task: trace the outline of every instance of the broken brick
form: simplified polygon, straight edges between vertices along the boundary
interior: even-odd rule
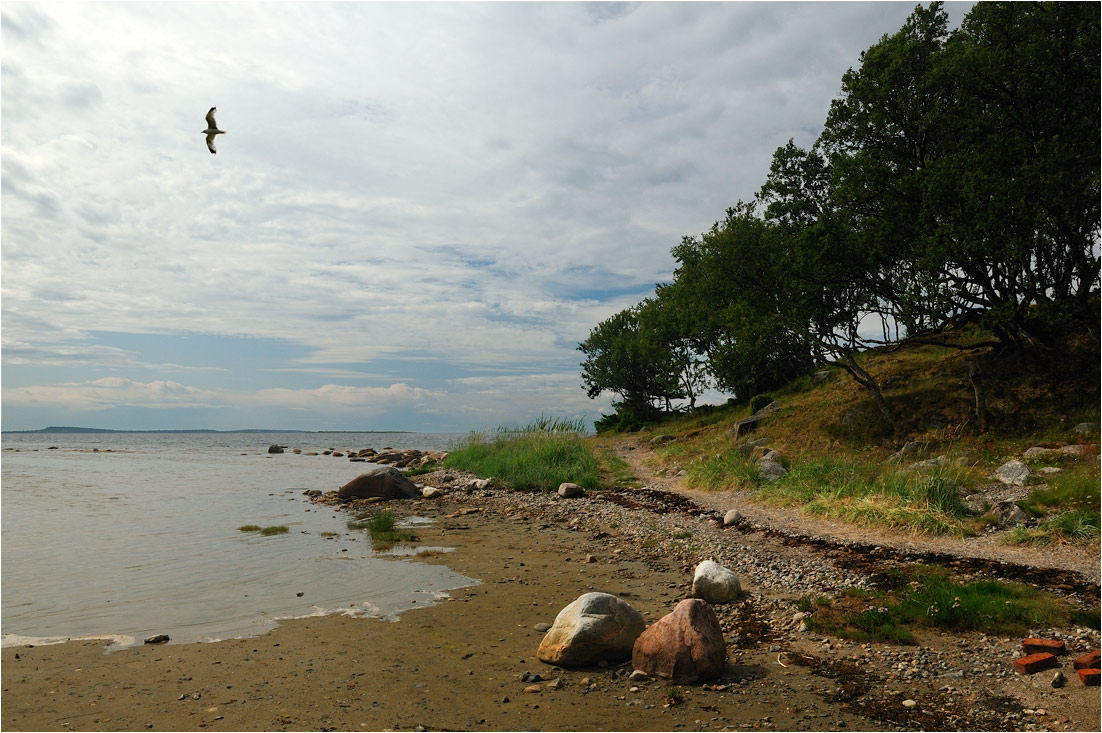
[[[1074,669],[1089,669],[1102,667],[1102,650],[1097,649],[1075,659],[1073,663]]]
[[[1100,675],[1102,675],[1102,670],[1098,669],[1079,669],[1077,671],[1081,684],[1089,686],[1099,686],[1100,682]]]
[[[1038,671],[1059,665],[1054,654],[1046,652],[1033,654],[1013,660],[1013,665],[1016,670],[1023,674],[1032,674]]]
[[[1025,654],[1045,653],[1062,654],[1065,650],[1065,642],[1062,640],[1056,640],[1037,638],[1027,638],[1022,643],[1023,650]]]

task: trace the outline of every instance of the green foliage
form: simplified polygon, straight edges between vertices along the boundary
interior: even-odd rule
[[[1063,542],[1097,541],[1100,535],[1100,504],[1102,497],[1098,475],[1096,471],[1069,471],[1050,477],[1047,488],[1035,490],[1018,505],[1029,514],[1043,519],[1035,526],[1019,526],[1004,535],[1002,541],[1007,544],[1046,545]]]
[[[571,482],[588,489],[600,487],[600,464],[591,448],[583,439],[581,422],[553,421],[537,423],[523,428],[499,428],[495,434],[471,433],[463,445],[448,453],[444,466],[472,472],[483,477],[500,479],[513,488],[526,489],[555,490],[561,483]]]
[[[412,531],[397,529],[397,522],[393,513],[386,509],[381,513],[369,519],[350,521],[346,524],[350,530],[366,530],[370,535],[374,549],[379,550],[385,550],[396,544],[404,542],[414,542],[418,539]]]
[[[583,385],[592,398],[609,389],[621,397],[624,413],[602,427],[635,425],[644,406],[686,398],[692,404],[709,382],[741,399],[784,385],[819,364],[836,364],[869,391],[886,423],[897,432],[900,422],[875,378],[857,362],[856,354],[869,348],[978,321],[994,335],[993,344],[1022,354],[1045,348],[1066,325],[1084,322],[1097,335],[1098,313],[1089,300],[1098,287],[1100,198],[1099,11],[1091,3],[976,3],[953,33],[940,1],[918,7],[896,33],[881,37],[842,78],[842,94],[832,104],[820,137],[808,151],[790,142],[776,150],[767,178],[753,203],[739,202],[700,237],[686,237],[671,251],[677,263],[673,282],[657,286],[655,296],[597,326],[584,344]],[[881,333],[869,334],[869,319],[880,319]]]
[[[268,536],[280,534],[284,534],[289,532],[289,528],[283,525],[278,525],[276,526],[269,526],[260,530],[260,534],[264,536]]]
[[[759,410],[773,402],[773,396],[769,394],[760,394],[753,397],[750,402],[750,407],[749,407],[751,414],[758,412]]]
[[[259,532],[262,528],[258,525],[249,524],[238,527],[238,530],[242,532]]]
[[[1054,595],[1020,584],[986,580],[962,583],[951,579],[944,568],[915,565],[889,572],[895,579],[895,588],[888,592],[881,591],[839,604],[839,610],[815,610],[811,623],[816,629],[863,641],[885,641],[891,643],[916,643],[910,628],[921,627],[946,629],[958,632],[975,631],[991,634],[1020,635],[1035,627],[1068,625],[1079,619],[1068,602]],[[850,610],[859,603],[865,608]]]

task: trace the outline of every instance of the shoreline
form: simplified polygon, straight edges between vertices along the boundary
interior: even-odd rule
[[[105,654],[103,642],[76,641],[56,646],[10,647],[2,651],[4,730],[305,730],[461,729],[466,730],[839,730],[954,729],[1093,730],[1099,719],[1098,693],[1077,681],[1069,660],[1099,640],[1097,630],[1072,631],[1066,641],[1073,651],[1062,662],[1068,685],[1053,690],[1049,674],[1017,676],[1009,662],[1020,654],[1020,639],[921,632],[918,647],[858,643],[800,632],[793,620],[796,600],[810,593],[828,593],[863,582],[864,574],[839,567],[827,554],[759,533],[742,533],[682,511],[665,513],[619,505],[597,491],[581,499],[489,489],[467,492],[439,479],[453,471],[418,478],[452,487],[442,497],[390,505],[397,513],[431,517],[435,522],[418,531],[422,544],[455,547],[454,551],[409,560],[444,565],[481,583],[457,589],[432,606],[403,612],[397,622],[330,615],[285,621],[263,636],[196,644],[141,645]],[[631,663],[568,669],[543,664],[534,656],[542,635],[533,626],[552,622],[559,610],[585,592],[600,590],[623,597],[652,624],[691,592],[693,559],[709,554],[738,572],[746,592],[740,602],[715,607],[729,648],[726,674],[705,685],[682,685],[682,702],[668,704],[669,682],[628,680]]]

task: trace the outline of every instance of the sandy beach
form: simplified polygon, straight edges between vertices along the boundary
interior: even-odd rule
[[[141,645],[105,654],[103,641],[4,648],[2,658],[3,730],[1009,730],[1097,730],[1100,716],[1098,689],[1079,684],[1070,659],[1099,646],[1099,629],[1060,629],[1070,653],[1060,661],[1068,684],[1054,689],[1051,670],[1026,677],[1013,672],[1011,660],[1021,655],[1021,638],[924,632],[917,647],[858,643],[801,631],[793,617],[799,597],[832,593],[868,579],[871,564],[892,563],[891,553],[858,565],[844,542],[803,543],[765,525],[769,513],[745,503],[743,523],[724,528],[719,511],[680,494],[644,490],[595,492],[578,499],[493,489],[464,491],[465,477],[442,472],[417,479],[447,489],[442,497],[392,505],[396,513],[430,517],[434,522],[417,530],[422,543],[456,550],[395,561],[442,563],[478,581],[425,608],[405,612],[398,621],[330,616],[288,621],[264,636],[202,644]],[[560,609],[584,593],[596,590],[618,595],[653,623],[690,594],[694,563],[711,557],[739,573],[745,592],[740,602],[716,607],[728,648],[727,672],[707,684],[675,686],[661,680],[631,680],[631,663],[562,669],[538,661],[539,623],[551,623]],[[1086,605],[1099,591],[1088,547],[1080,561],[1058,553],[1032,558],[1073,598]],[[736,500],[712,495],[715,504]]]

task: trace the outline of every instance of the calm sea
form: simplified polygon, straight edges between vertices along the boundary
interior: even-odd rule
[[[412,555],[374,553],[367,533],[347,529],[348,515],[311,502],[301,494],[306,489],[332,490],[354,478],[366,465],[334,457],[266,453],[272,442],[308,451],[374,449],[449,449],[460,436],[448,434],[387,433],[290,433],[282,434],[170,433],[4,434],[0,440],[2,627],[4,645],[57,637],[115,635],[117,644],[139,643],[152,634],[167,633],[175,643],[254,635],[271,629],[279,619],[337,612],[394,618],[402,611],[432,602],[438,593],[477,582],[442,567],[418,562]],[[246,525],[287,525],[288,534],[267,536],[237,530]],[[431,538],[431,527],[423,527],[421,534]]]

